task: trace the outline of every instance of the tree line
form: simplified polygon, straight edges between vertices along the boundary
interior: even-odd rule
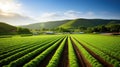
[[[87,28],[87,31],[90,32],[104,32],[102,33],[106,32],[111,33],[117,32],[116,33],[120,32],[120,24],[108,24],[106,25],[100,25],[93,27],[91,27]]]
[[[25,34],[32,34],[32,33],[29,29],[25,28],[18,27],[11,29],[7,30],[3,28],[3,29],[0,30],[0,35],[12,35]]]
[[[43,29],[35,30],[40,32],[43,31],[41,32],[48,31],[61,32],[70,32],[68,33],[76,32],[80,32],[91,33],[95,32],[102,33],[119,33],[120,31],[120,24],[113,24],[109,23],[111,24],[101,25],[100,25],[92,27],[82,27],[70,28],[66,29],[61,27],[49,29],[41,28]],[[14,34],[12,35],[16,34],[14,35],[18,34],[22,35],[20,34],[31,34],[35,33],[31,30],[26,28],[17,27],[13,29],[12,29],[9,31],[3,30],[5,31],[1,30],[0,31],[0,35],[5,35],[6,34],[8,35],[11,34],[9,35]]]
[[[43,29],[35,30],[37,31],[41,31],[39,32],[44,31],[48,31],[61,32],[71,32],[69,33],[74,32],[80,32],[91,33],[95,32],[102,33],[112,33],[116,32],[116,33],[120,32],[120,24],[113,24],[109,23],[111,24],[101,25],[100,25],[92,27],[78,27],[70,28],[66,29],[61,27],[49,29],[41,28]]]

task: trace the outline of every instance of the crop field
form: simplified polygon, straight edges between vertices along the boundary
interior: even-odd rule
[[[2,38],[0,38],[0,67],[120,67],[120,36],[108,36],[102,35],[84,34],[68,34],[64,35],[44,35],[36,36],[20,37]]]

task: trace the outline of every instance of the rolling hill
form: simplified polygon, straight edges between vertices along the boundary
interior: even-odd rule
[[[64,20],[62,21],[52,21],[48,22],[36,23],[27,25],[21,26],[20,27],[31,29],[37,29],[44,28],[49,29],[56,28],[61,25],[71,20]]]
[[[68,21],[68,22],[63,24],[59,26],[59,28],[63,28],[66,29],[74,27],[72,25],[78,20],[70,20],[72,21]]]
[[[0,22],[0,34],[10,34],[11,33],[12,34],[16,32],[17,28],[14,26],[7,24],[3,22]]]
[[[85,27],[91,27],[99,25],[105,25],[111,23],[116,23],[114,24],[119,23],[120,25],[120,20],[113,20],[99,19],[76,19],[72,20],[68,20],[56,21],[44,22],[40,23],[36,23],[28,25],[20,26],[24,28],[34,29],[38,29],[42,28],[49,29],[61,27],[66,29],[67,28],[72,28]]]

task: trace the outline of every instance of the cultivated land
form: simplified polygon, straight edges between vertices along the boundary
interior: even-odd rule
[[[68,34],[64,35],[42,35],[38,36],[20,37],[2,38],[0,38],[0,67],[120,67],[120,36],[108,36],[102,35],[84,34]]]

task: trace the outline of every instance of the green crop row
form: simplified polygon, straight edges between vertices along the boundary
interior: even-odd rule
[[[83,35],[83,36],[78,37],[80,36],[76,36],[77,39],[90,49],[95,53],[105,60],[106,61],[111,64],[115,67],[119,67],[120,65],[120,61],[119,63],[120,56],[119,51],[115,52],[114,53],[113,48],[117,50],[118,50],[119,46],[118,48],[119,44],[119,40],[115,40],[120,38],[118,37],[107,36],[93,35],[88,35],[88,37]],[[98,37],[100,38],[97,38]],[[114,39],[115,38],[117,39]]]
[[[0,55],[2,55],[13,51],[18,49],[26,47],[26,46],[30,46],[30,44],[40,41],[44,40],[43,38],[21,38],[21,39],[20,38],[11,38],[11,39],[5,39],[5,41],[0,41],[0,45],[2,46],[0,48],[3,48],[0,50]],[[4,46],[8,46],[8,47],[4,47]],[[9,43],[9,45],[6,44]],[[9,45],[11,45],[10,47]],[[8,49],[6,50],[6,48]],[[21,39],[23,39],[21,40]],[[3,46],[3,45],[5,45]],[[3,43],[4,42],[4,43]],[[2,45],[1,44],[2,44]],[[12,45],[11,44],[12,44]]]
[[[85,59],[89,61],[88,62],[93,66],[91,67],[102,67],[102,64],[98,63],[100,62],[98,61],[90,54],[85,50],[86,49],[82,47],[80,43],[76,41],[73,37],[71,37],[74,42],[80,51],[81,51],[82,55],[84,55]]]
[[[36,41],[37,42],[45,39],[49,39],[57,37],[61,37],[58,35],[59,36],[54,35],[54,36],[49,35],[45,35],[45,37],[43,34],[42,36],[38,36],[24,37],[19,37],[7,38],[3,38],[1,39],[0,37],[0,55],[2,55],[15,50],[21,48],[28,46],[30,46],[30,45],[26,43],[32,43]]]
[[[61,57],[64,46],[65,45],[67,45],[65,43],[67,38],[67,36],[60,45],[58,49],[56,51],[51,60],[50,60],[48,65],[46,66],[49,67],[57,67],[59,62],[60,58]]]
[[[29,53],[22,57],[17,59],[18,60],[16,60],[12,62],[7,66],[11,67],[14,67],[25,64],[27,62],[28,62],[34,57],[38,55],[43,51],[46,49],[58,40],[57,38],[56,40],[52,41],[41,47],[30,53]]]
[[[14,50],[10,52],[8,52],[5,54],[0,55],[0,60],[12,55],[19,52],[29,48],[33,47],[37,45],[41,42],[45,42],[47,40],[45,39],[41,41],[39,41],[37,42],[33,40],[31,44],[31,42],[29,43],[26,44],[28,45],[24,44],[25,46],[18,49]]]
[[[85,44],[85,46],[89,48],[91,50],[102,58],[106,61],[113,65],[115,67],[119,67],[120,66],[120,62],[117,60],[111,57],[98,49],[91,46],[85,42],[81,41],[80,42],[84,44]]]
[[[77,60],[78,62],[76,55],[75,56],[75,51],[74,50],[69,36],[68,39],[68,55],[69,59],[68,57],[69,61],[69,66],[72,67],[79,67],[78,63]]]
[[[56,49],[58,45],[59,47],[59,42],[60,44],[63,39],[62,37],[60,40],[55,43],[47,49],[45,50],[39,55],[29,62],[24,65],[23,67],[37,67],[37,66],[48,54],[52,52],[53,49],[54,51],[55,47]]]
[[[0,50],[1,51],[0,54],[5,51],[8,51],[12,49],[14,49],[24,45],[25,43],[32,42],[32,39],[31,41],[32,38],[3,38],[5,39],[0,39],[0,47],[1,45]],[[35,38],[34,37],[34,39],[35,39]],[[7,50],[6,49],[7,47]]]
[[[120,56],[119,52],[115,52],[108,49],[104,47],[100,48],[102,47],[97,47],[87,42],[86,41],[87,44],[101,51],[107,55],[108,55],[113,58],[119,61],[120,60]]]
[[[17,53],[2,60],[0,60],[0,62],[1,66],[7,64],[9,64],[11,61],[16,60],[16,59],[21,57],[25,55],[34,50],[35,50],[40,47],[50,42],[45,41],[47,42],[41,43],[38,45],[30,48]]]
[[[1,48],[0,52],[1,50],[0,55],[2,55],[15,50],[26,46],[29,45],[26,43],[32,43],[32,41],[30,42],[26,40],[26,41],[23,42],[25,43],[20,43],[16,45],[12,46],[6,47],[1,46],[2,50]],[[11,42],[15,43],[12,41],[11,41]],[[9,43],[9,42],[8,41],[8,43]],[[25,46],[25,44],[26,44],[26,45]],[[7,46],[7,45],[6,44],[6,46]],[[7,49],[7,50],[6,51],[6,49]]]
[[[96,35],[91,35],[86,34],[82,35],[73,35],[75,36],[79,39],[85,41],[95,47],[101,50],[107,54],[108,54],[120,60],[120,50],[119,52],[120,46],[120,37],[118,36],[110,36]],[[101,47],[102,47],[102,48],[101,49]]]

